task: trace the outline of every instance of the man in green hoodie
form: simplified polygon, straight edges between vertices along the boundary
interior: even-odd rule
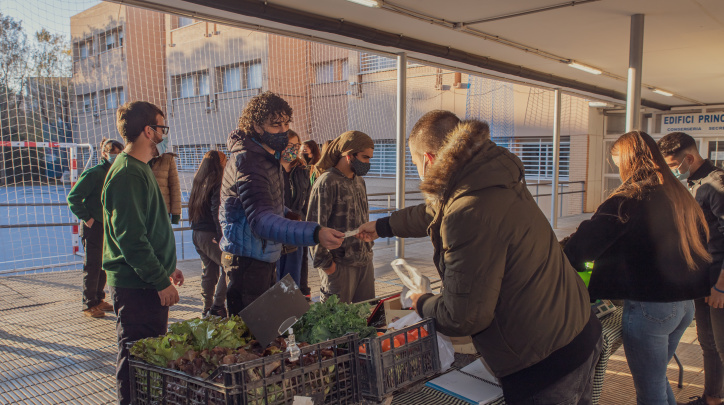
[[[167,330],[169,307],[179,302],[179,296],[174,284],[181,286],[184,279],[180,270],[176,269],[176,255],[175,240],[165,202],[153,173],[147,163],[153,158],[154,145],[165,145],[169,128],[165,124],[164,113],[156,106],[148,102],[137,101],[124,104],[117,111],[117,128],[128,146],[119,154],[107,175],[102,195],[105,243],[103,253],[103,268],[106,272],[117,318],[118,353],[116,370],[118,403],[123,405],[131,403],[131,391],[130,372],[126,343],[141,339],[165,334]]]

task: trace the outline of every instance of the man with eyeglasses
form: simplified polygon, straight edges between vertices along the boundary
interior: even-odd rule
[[[131,404],[131,387],[127,343],[141,339],[165,334],[167,330],[169,307],[179,302],[179,295],[174,285],[182,286],[184,279],[182,272],[176,268],[176,253],[175,240],[165,202],[157,182],[148,164],[154,154],[154,146],[160,150],[165,149],[169,127],[165,126],[164,112],[149,102],[137,101],[124,104],[117,111],[117,129],[126,142],[125,150],[117,156],[106,177],[102,194],[104,229],[103,268],[106,272],[117,320],[118,352],[116,372],[118,404]]]

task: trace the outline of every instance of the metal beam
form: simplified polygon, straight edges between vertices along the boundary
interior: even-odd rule
[[[405,189],[406,137],[406,95],[407,73],[407,57],[404,52],[397,55],[397,106],[396,111],[397,115],[396,130],[397,145],[396,162],[396,200],[395,208],[398,210],[405,208]],[[404,258],[404,239],[397,237],[395,244],[395,252],[396,258]]]
[[[644,14],[636,14],[631,17],[630,42],[629,61],[626,106],[626,132],[641,129],[641,91],[644,29]]]
[[[551,204],[551,222],[553,229],[557,228],[559,197],[559,174],[560,152],[560,141],[561,119],[561,90],[557,88],[554,91],[554,109],[553,132],[553,177],[551,187],[552,187],[551,192],[552,197]]]
[[[619,100],[626,100],[626,94],[618,91],[551,74],[464,51],[451,47],[403,36],[399,34],[380,30],[341,19],[327,17],[282,6],[256,0],[185,0],[185,2],[250,17],[258,18],[295,27],[330,33],[364,41],[379,46],[390,47],[440,58],[541,83]],[[222,17],[212,14],[200,12],[190,12],[186,9],[166,4],[161,0],[109,0],[119,3],[189,16],[194,18],[217,22],[222,24],[327,43],[337,46],[346,46],[344,44],[309,35],[303,35],[290,31],[269,28],[261,25],[244,23],[235,16]],[[671,105],[643,99],[642,105],[663,111],[671,109]]]

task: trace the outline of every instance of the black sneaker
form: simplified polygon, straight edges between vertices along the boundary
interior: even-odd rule
[[[692,396],[694,397],[689,397],[690,401],[685,403],[684,405],[707,405],[707,403],[704,397],[700,396]]]
[[[216,306],[212,306],[209,311],[208,314],[222,317],[222,318],[226,318],[227,316],[227,312],[225,308],[224,307]]]

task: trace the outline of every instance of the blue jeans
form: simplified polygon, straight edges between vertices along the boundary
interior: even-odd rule
[[[693,320],[694,312],[694,304],[692,300],[666,303],[658,302],[646,302],[626,300],[624,306],[622,321],[623,343],[627,360],[634,382],[638,404],[655,405],[661,404],[676,405],[677,403],[666,375],[668,365],[684,332]]]
[[[276,265],[277,271],[277,281],[281,280],[285,275],[290,274],[297,286],[301,286],[301,274],[304,249],[299,248],[295,251],[287,254],[282,254]]]

